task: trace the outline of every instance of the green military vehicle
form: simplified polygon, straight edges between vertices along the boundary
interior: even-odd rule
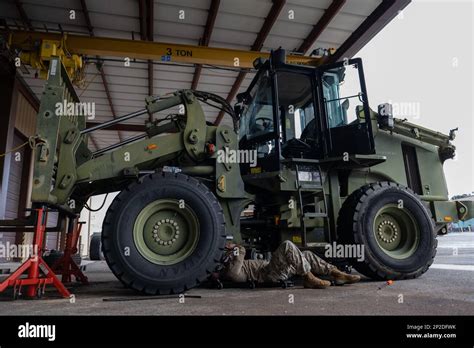
[[[232,108],[221,98],[210,93],[183,89],[170,96],[146,98],[146,108],[88,129],[81,115],[58,116],[54,113],[56,102],[80,103],[59,59],[52,58],[49,73],[38,116],[32,201],[38,204],[50,206],[72,215],[79,213],[91,195],[120,191],[109,208],[103,224],[102,239],[103,254],[113,273],[128,287],[149,294],[178,293],[197,285],[219,266],[226,239],[263,252],[271,251],[283,240],[291,240],[302,248],[323,251],[335,245],[364,247],[363,257],[346,257],[358,271],[374,279],[401,279],[418,277],[429,268],[436,253],[436,233],[445,233],[448,222],[468,218],[473,209],[469,202],[449,201],[443,169],[444,161],[454,156],[453,133],[445,135],[393,117],[389,104],[379,106],[377,113],[370,109],[361,59],[357,59],[316,67],[289,65],[285,63],[285,52],[277,49],[267,61],[256,60],[257,74],[247,91],[239,95],[236,107]],[[144,133],[93,153],[87,146],[87,134],[147,113],[177,108],[185,112],[171,112],[167,117],[148,122]],[[234,127],[207,123],[200,103],[207,103],[229,113]]]

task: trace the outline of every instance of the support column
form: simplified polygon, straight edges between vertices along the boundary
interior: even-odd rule
[[[18,96],[18,92],[15,88],[15,78],[16,70],[11,62],[4,57],[0,55],[0,118],[2,125],[0,128],[0,154],[3,154],[11,149],[13,145],[13,141],[15,124],[15,108]],[[5,215],[8,187],[11,159],[11,154],[0,157],[0,219],[4,219]]]

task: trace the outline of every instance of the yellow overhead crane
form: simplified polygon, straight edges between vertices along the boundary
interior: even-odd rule
[[[23,64],[29,65],[39,70],[39,77],[46,78],[50,59],[53,55],[61,57],[71,79],[74,80],[78,71],[83,67],[83,56],[108,56],[121,57],[125,59],[139,59],[169,62],[207,65],[231,68],[241,68],[248,69],[253,68],[253,62],[258,58],[269,58],[269,52],[250,51],[187,45],[135,40],[109,38],[42,32],[18,31],[11,31],[8,36],[9,46],[19,50],[19,56]],[[310,65],[321,65],[322,57],[310,57],[301,55],[289,54],[286,61],[291,64]]]

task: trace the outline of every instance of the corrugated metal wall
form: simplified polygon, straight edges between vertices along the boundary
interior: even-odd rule
[[[22,148],[10,154],[12,156],[8,184],[7,199],[5,215],[5,219],[14,219],[18,217],[18,213],[21,185],[22,172],[24,163],[24,156],[25,150],[26,149]],[[13,148],[17,147],[24,143],[23,139],[15,133],[13,141]]]
[[[18,215],[18,207],[20,195],[21,177],[23,166],[23,161],[16,161],[19,157],[23,158],[23,154],[24,150],[23,149],[12,154],[12,160],[10,168],[10,175],[8,179],[7,204],[5,210],[5,219],[15,219]],[[4,232],[0,234],[0,241],[8,250],[8,245],[14,245],[16,240],[16,232]],[[13,147],[17,147],[23,143],[22,139],[16,134],[13,140]],[[11,261],[5,258],[0,257],[0,261]]]
[[[6,219],[15,219],[18,215],[18,211],[20,194],[22,170],[23,168],[23,160],[24,149],[21,149],[11,154],[12,158],[8,183],[7,198],[5,216]],[[0,234],[0,241],[8,250],[8,245],[14,245],[16,242],[16,232],[4,232]],[[23,143],[23,140],[16,133],[13,140],[13,147],[17,147]],[[0,261],[12,261],[5,258],[0,257]]]
[[[15,126],[17,130],[27,137],[34,135],[36,126],[36,116],[37,112],[34,108],[24,96],[21,92],[18,96],[18,101],[16,107],[16,115]]]
[[[25,159],[29,158],[25,155],[26,147],[12,153],[11,165],[8,182],[7,199],[5,217],[7,219],[14,219],[23,216],[24,212],[19,210],[19,206],[31,206],[26,202],[20,202],[21,197],[29,199],[30,193],[21,195],[22,190],[30,191],[30,187],[22,187],[22,177],[27,175],[30,179],[32,174],[31,167],[31,161],[25,164]],[[18,95],[17,102],[15,106],[15,128],[17,132],[14,136],[12,149],[24,143],[28,137],[35,134],[36,122],[36,111],[34,107],[21,91],[18,91]],[[17,239],[16,233],[0,233],[0,243],[6,244],[8,242],[12,244],[20,240],[27,244],[32,243],[33,233],[26,233]],[[46,249],[58,249],[59,243],[59,233],[53,232],[46,233]],[[53,212],[48,214],[48,227],[56,226],[58,218],[58,213]],[[0,262],[7,260],[0,258]]]
[[[29,175],[29,163],[25,166],[25,147],[13,152],[6,156],[11,156],[11,161],[10,170],[8,178],[7,194],[5,210],[5,219],[14,219],[24,214],[20,210],[21,189],[29,189],[22,187],[22,179],[23,175]],[[13,107],[16,116],[15,123],[15,128],[18,129],[16,124],[22,124],[21,133],[26,136],[34,133],[34,122],[31,131],[31,125],[28,130],[28,122],[32,123],[35,119],[36,111],[22,94],[18,92],[17,104]],[[17,233],[11,232],[0,233],[0,242],[4,245],[11,244],[15,244],[19,241],[23,240],[22,236],[17,237]],[[25,142],[25,138],[15,132],[13,139],[12,148],[16,148]],[[13,260],[5,258],[0,258],[0,262]],[[26,135],[24,132],[28,132]]]

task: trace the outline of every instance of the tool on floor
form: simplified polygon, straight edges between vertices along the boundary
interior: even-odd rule
[[[172,299],[176,298],[180,298],[181,295],[184,295],[184,298],[197,298],[199,299],[203,297],[199,295],[174,294],[176,295],[169,295],[147,296],[142,296],[126,297],[108,298],[104,298],[103,301],[106,302],[119,302],[132,301],[151,300]]]

